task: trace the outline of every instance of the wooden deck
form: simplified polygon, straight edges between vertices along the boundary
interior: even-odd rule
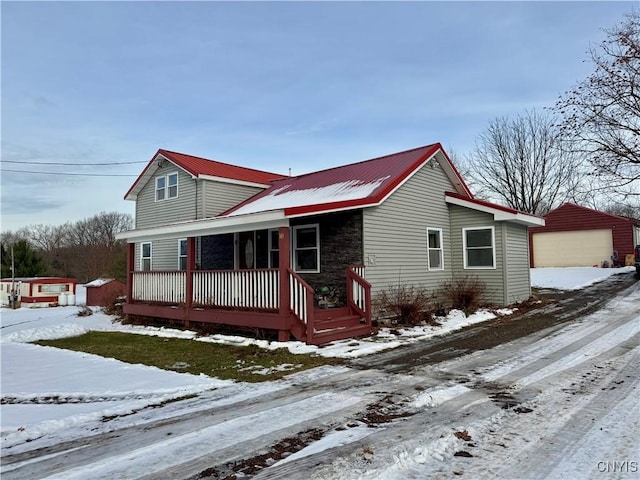
[[[365,267],[348,267],[346,274],[347,302],[343,308],[317,308],[314,290],[300,277],[290,269],[233,270],[225,271],[130,271],[130,283],[128,300],[123,309],[125,314],[164,319],[180,323],[189,329],[194,323],[226,325],[231,327],[261,329],[276,332],[279,341],[287,341],[292,337],[298,340],[317,345],[336,340],[371,335],[371,287],[362,276]]]

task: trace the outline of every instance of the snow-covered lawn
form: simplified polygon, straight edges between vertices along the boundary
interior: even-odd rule
[[[631,266],[630,267],[614,268],[582,267],[552,268],[537,268],[531,269],[531,285],[534,287],[547,288],[551,288],[563,290],[573,290],[580,289],[597,282],[604,280],[610,276],[616,274],[635,271],[635,267]]]
[[[169,329],[122,325],[113,322],[112,318],[96,310],[92,316],[77,317],[78,307],[67,306],[54,308],[1,310],[1,390],[3,402],[1,420],[2,450],[9,449],[14,453],[27,445],[25,441],[40,439],[39,446],[79,436],[104,419],[139,411],[151,405],[158,405],[193,394],[209,395],[216,389],[233,388],[237,397],[281,389],[288,380],[257,385],[244,385],[209,377],[177,373],[141,365],[132,365],[108,358],[28,344],[32,341],[78,335],[91,330],[128,332],[140,334],[191,338],[198,341],[228,343],[238,345],[256,343],[265,348],[287,347],[292,351],[347,358],[365,355],[446,333],[511,312],[507,310],[494,313],[485,311],[466,317],[460,312],[452,311],[439,328],[427,326],[396,330],[382,329],[377,336],[368,339],[340,341],[320,348],[293,341],[284,343],[248,340],[242,337],[221,336],[197,337],[192,333]],[[581,288],[616,273],[627,273],[633,269],[568,269],[532,269],[532,285],[540,287],[571,289]],[[341,367],[321,367],[316,374],[321,375],[339,371]],[[152,410],[148,419],[163,415],[163,408]],[[79,288],[77,304],[84,302],[84,291]],[[302,372],[295,378],[312,377],[314,372]],[[434,405],[443,400],[432,398],[428,400]]]

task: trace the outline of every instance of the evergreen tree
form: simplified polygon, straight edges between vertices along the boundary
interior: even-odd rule
[[[13,244],[13,249],[15,272],[15,277],[30,277],[43,276],[47,275],[46,266],[42,256],[25,240],[20,240]],[[6,277],[11,277],[10,267],[11,265],[11,246],[6,245],[3,249],[2,267],[3,277],[5,277],[5,265],[6,263],[8,274]]]

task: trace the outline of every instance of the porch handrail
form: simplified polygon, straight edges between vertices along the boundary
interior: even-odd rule
[[[365,319],[366,324],[370,326],[372,321],[371,292],[371,284],[364,279],[365,266],[361,265],[356,266],[349,266],[346,273],[347,279],[347,305],[350,311],[360,316]]]
[[[313,335],[314,327],[314,289],[301,277],[290,268],[286,268],[289,279],[289,297],[290,309],[294,316],[304,323],[306,327],[307,340],[310,341]]]
[[[228,308],[267,309],[277,310],[279,306],[279,269],[255,269],[251,270],[201,270],[193,271],[193,306],[207,306]]]
[[[136,271],[132,272],[132,297],[133,301],[166,303],[176,305],[185,303],[186,283],[186,271],[156,271]]]

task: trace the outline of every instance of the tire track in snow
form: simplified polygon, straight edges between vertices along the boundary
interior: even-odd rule
[[[216,441],[209,443],[199,456],[208,455],[209,466],[211,462],[211,452],[229,450],[235,456],[258,449],[281,437],[274,433],[286,428],[293,429],[294,425],[302,425],[295,431],[303,430],[308,422],[319,421],[325,416],[338,418],[343,415],[353,414],[369,401],[387,393],[382,386],[386,383],[393,384],[392,376],[376,371],[354,371],[346,369],[320,379],[321,385],[315,377],[306,380],[304,375],[294,376],[296,384],[237,402],[221,393],[220,403],[179,416],[74,441],[39,450],[2,457],[2,479],[42,478],[47,475],[60,474],[72,469],[74,465],[82,469],[91,464],[110,464],[113,458],[128,454],[137,449],[155,449],[169,438],[175,438],[224,425],[230,425],[239,418],[264,418],[263,436],[252,442],[246,441],[229,449]],[[276,413],[286,415],[281,411],[292,404],[305,411],[301,416],[294,407],[286,416],[291,423],[282,423]],[[173,465],[193,461],[194,456],[172,459]],[[54,461],[42,456],[61,453]],[[317,398],[323,399],[317,408],[314,403]],[[80,453],[74,449],[80,445],[85,446]],[[268,423],[269,417],[279,420]],[[83,478],[103,478],[89,475]],[[341,401],[331,402],[332,396]],[[250,422],[245,430],[251,432]],[[141,459],[142,465],[149,462],[145,459]],[[128,473],[123,478],[134,478]],[[220,462],[230,459],[221,457]],[[149,473],[147,469],[141,476]],[[339,413],[346,409],[347,413]]]
[[[595,325],[583,324],[584,332],[572,327],[550,339],[542,338],[530,346],[529,351],[517,351],[517,341],[513,343],[511,352],[517,352],[515,362],[507,363],[476,378],[480,381],[468,388],[455,384],[427,391],[422,394],[441,395],[447,399],[432,410],[414,415],[409,422],[399,422],[376,432],[364,439],[336,449],[319,453],[289,464],[267,469],[256,476],[256,480],[295,478],[303,471],[310,470],[309,477],[351,480],[359,478],[385,478],[385,465],[405,464],[407,478],[413,478],[410,472],[429,458],[451,458],[453,445],[459,443],[452,434],[453,429],[476,425],[483,429],[492,424],[499,430],[501,423],[520,416],[511,410],[501,410],[489,398],[490,391],[483,391],[483,385],[502,385],[513,394],[524,393],[531,405],[536,405],[536,396],[544,396],[543,392],[562,378],[566,381],[575,372],[592,369],[592,363],[618,359],[639,344],[639,330],[637,297],[637,293],[610,307],[616,311],[616,319],[607,318],[611,312],[607,309],[601,313],[602,322]],[[413,436],[420,439],[421,446],[412,453],[395,447],[394,443],[400,444]],[[363,464],[363,451],[374,451],[375,465],[368,461]],[[630,382],[615,393],[624,398],[633,387]],[[469,375],[469,371],[455,371],[453,377],[461,378]],[[596,406],[607,401],[604,393],[593,402]],[[494,356],[490,350],[474,354],[476,360],[484,355]],[[429,368],[419,368],[412,372],[428,375]],[[516,478],[521,471],[515,470],[503,478]],[[575,412],[574,422],[579,423],[583,412]],[[570,434],[575,425],[567,424],[566,431]],[[437,472],[452,474],[447,467]],[[620,316],[620,311],[630,306],[630,310]],[[397,442],[389,442],[389,438],[397,439]],[[513,452],[507,452],[510,459]]]

